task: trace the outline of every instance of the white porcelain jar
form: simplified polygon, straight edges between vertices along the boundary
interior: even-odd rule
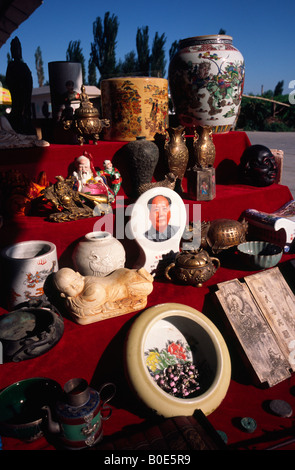
[[[58,263],[56,246],[51,242],[40,240],[30,240],[11,245],[3,249],[1,253],[3,270],[7,284],[8,296],[8,307],[11,308],[28,301],[33,300],[44,294],[44,284],[48,276],[52,273],[58,271]]]
[[[214,133],[223,133],[234,129],[240,108],[243,90],[245,69],[243,56],[232,43],[232,37],[225,35],[207,35],[184,39],[179,42],[179,49],[170,61],[169,68],[169,85],[174,108],[181,125],[191,131],[198,126],[211,126]]]
[[[88,275],[100,277],[106,276],[116,270],[124,267],[126,259],[126,255],[125,250],[121,242],[114,237],[111,233],[103,231],[96,231],[94,232],[90,232],[85,235],[84,239],[79,242],[74,250],[72,257],[75,269],[83,275]]]

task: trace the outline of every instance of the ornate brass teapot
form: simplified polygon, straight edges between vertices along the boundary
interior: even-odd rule
[[[81,87],[80,100],[80,106],[76,109],[72,119],[65,118],[63,121],[63,126],[65,130],[72,129],[78,136],[78,140],[81,146],[85,142],[89,143],[90,139],[96,144],[99,139],[99,135],[103,128],[110,126],[110,121],[106,119],[100,119],[98,111],[89,100],[88,96],[85,91],[85,87],[83,84]]]
[[[186,284],[201,287],[203,283],[212,277],[220,266],[220,262],[218,258],[210,257],[208,253],[203,249],[198,249],[200,250],[186,251],[179,252],[176,256],[174,262],[167,266],[165,273],[166,278],[172,281],[172,279],[169,273],[173,271],[173,279]]]

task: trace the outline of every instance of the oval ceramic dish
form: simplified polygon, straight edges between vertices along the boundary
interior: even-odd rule
[[[264,269],[273,267],[277,265],[281,259],[283,253],[283,249],[276,245],[263,241],[250,241],[238,245],[237,249],[240,256],[244,261],[247,265],[253,268]]]
[[[125,349],[125,360],[127,377],[136,394],[146,406],[162,416],[167,417],[192,415],[195,409],[201,409],[205,415],[209,415],[217,408],[224,398],[229,386],[231,375],[231,365],[229,353],[225,342],[219,331],[211,321],[200,312],[190,307],[175,303],[159,304],[146,310],[135,320],[129,332]],[[187,396],[176,396],[164,390],[156,381],[157,376],[171,365],[181,365],[191,363],[199,372],[198,382],[200,387]]]

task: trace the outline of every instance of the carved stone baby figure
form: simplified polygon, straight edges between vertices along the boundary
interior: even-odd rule
[[[59,292],[65,303],[66,308],[77,323],[82,324],[87,324],[139,310],[145,307],[147,303],[147,296],[153,291],[153,277],[143,268],[137,270],[133,269],[122,268],[115,271],[106,277],[100,278],[93,276],[83,276],[79,273],[69,268],[61,268],[54,276],[53,284]]]

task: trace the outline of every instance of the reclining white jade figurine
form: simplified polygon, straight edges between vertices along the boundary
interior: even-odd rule
[[[66,308],[76,322],[80,324],[87,324],[139,310],[145,307],[147,303],[147,296],[153,291],[153,276],[143,268],[137,270],[133,269],[122,268],[115,271],[106,277],[100,278],[93,276],[83,276],[79,273],[69,268],[61,268],[54,276],[53,283],[63,299]]]

